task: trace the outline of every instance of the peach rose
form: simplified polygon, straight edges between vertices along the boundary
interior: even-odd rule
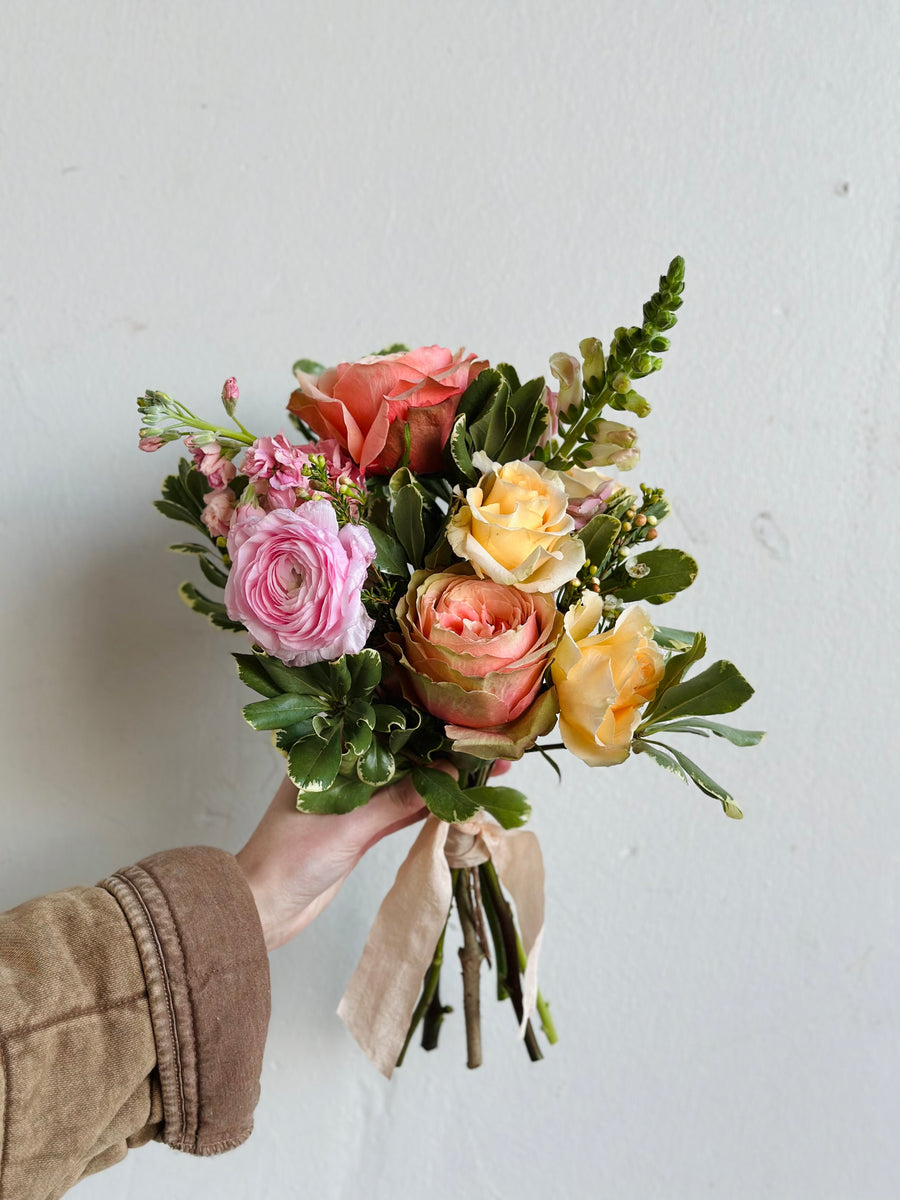
[[[393,354],[367,357],[353,363],[342,363],[317,377],[295,370],[300,387],[293,393],[287,408],[321,437],[336,439],[366,473],[381,475],[392,473],[402,459],[405,449],[405,426],[410,430],[410,470],[419,473],[435,473],[443,468],[443,448],[449,436],[461,394],[488,363],[435,345]]]
[[[557,472],[518,461],[501,464],[492,463],[482,451],[473,457],[476,467],[484,472],[477,486],[467,489],[463,506],[451,517],[447,531],[449,543],[458,557],[468,560],[479,576],[529,592],[551,593],[575,577],[585,561],[584,544],[572,534],[576,524],[567,511],[568,495]]]
[[[532,728],[535,719],[544,733],[548,705],[536,702],[547,663],[562,630],[563,620],[550,595],[533,594],[475,577],[464,564],[440,573],[416,572],[397,608],[400,635],[388,639],[398,656],[414,701],[447,724],[447,735],[464,751],[469,741],[479,744],[513,736],[494,757],[518,757],[540,734]],[[550,699],[550,727],[555,723],[555,699]]]
[[[589,592],[565,615],[565,627],[552,663],[552,677],[557,690],[560,711],[559,730],[567,749],[593,767],[622,763],[629,754],[632,735],[639,720],[641,710],[653,697],[664,672],[664,657],[653,640],[653,626],[641,605],[625,608],[612,630],[603,634],[594,633],[602,615],[603,601],[598,595]]]

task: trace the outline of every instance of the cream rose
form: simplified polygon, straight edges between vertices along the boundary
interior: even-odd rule
[[[584,544],[572,534],[576,524],[567,511],[568,497],[559,476],[545,468],[539,470],[521,461],[493,464],[482,451],[474,456],[475,466],[484,472],[477,486],[467,489],[464,503],[448,523],[447,538],[457,556],[470,562],[479,577],[518,588],[525,592],[553,592],[576,576],[585,560]]]
[[[603,634],[594,634],[602,614],[602,599],[596,594],[588,593],[565,615],[565,627],[551,666],[560,709],[559,731],[566,748],[591,766],[607,766],[623,762],[629,756],[631,739],[643,707],[652,700],[664,671],[664,657],[653,640],[653,626],[642,606],[631,606],[623,611],[612,630]]]

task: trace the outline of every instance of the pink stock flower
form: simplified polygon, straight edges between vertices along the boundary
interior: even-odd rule
[[[184,443],[191,453],[196,469],[208,479],[210,486],[216,489],[225,488],[235,477],[237,473],[235,466],[225,454],[218,440],[197,446],[194,436],[189,436],[184,439]]]
[[[320,436],[337,440],[366,473],[383,475],[391,473],[403,458],[406,442],[404,429],[408,428],[410,449],[409,468],[419,474],[441,471],[443,448],[449,436],[461,394],[488,363],[435,345],[399,353],[366,357],[354,363],[341,363],[317,376],[295,371],[300,387],[292,394],[288,408]]]
[[[223,403],[227,405],[236,403],[239,398],[239,388],[235,377],[229,377],[224,383],[221,395]]]
[[[520,757],[526,745],[533,743],[549,715],[551,728],[556,718],[553,697],[538,697],[542,677],[564,625],[551,594],[521,592],[518,588],[475,577],[464,564],[442,573],[416,572],[397,608],[400,636],[387,638],[400,659],[416,701],[435,716],[447,722],[447,733],[458,749],[482,757]],[[491,754],[481,755],[475,747],[493,743]]]
[[[139,450],[146,452],[154,452],[158,450],[165,444],[165,440],[159,436],[146,436],[139,439]]]
[[[256,521],[242,519],[238,534],[229,536],[227,550],[233,562],[225,590],[225,605],[230,618],[242,622],[262,649],[289,665],[303,665],[361,651],[374,624],[361,602],[361,590],[376,550],[365,527],[349,524],[340,529],[330,501],[312,500],[295,510],[280,508],[264,514]]]
[[[235,510],[235,494],[231,489],[223,488],[214,490],[205,494],[204,499],[206,503],[201,515],[201,520],[214,538],[226,537],[229,532],[232,516]]]
[[[606,511],[608,501],[614,496],[624,492],[634,497],[633,491],[622,484],[619,480],[606,476],[596,468],[585,468],[573,467],[560,474],[568,499],[567,511],[574,520],[576,530],[581,530],[594,516]]]
[[[272,437],[260,437],[246,452],[241,464],[242,472],[247,475],[263,508],[268,511],[278,508],[292,509],[315,494],[315,483],[309,477],[311,456],[324,457],[326,471],[330,482],[339,488],[343,483],[365,490],[362,474],[339,443],[332,439],[319,442],[297,445],[291,444],[283,433]]]

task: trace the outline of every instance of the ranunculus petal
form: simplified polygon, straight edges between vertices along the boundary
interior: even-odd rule
[[[291,666],[336,658],[362,648],[374,624],[362,604],[360,594],[368,566],[376,552],[369,533],[361,526],[347,526],[341,532],[330,501],[308,501],[297,509],[278,508],[254,518],[251,513],[234,523],[227,542],[232,565],[225,591],[225,606],[231,619],[242,622],[258,643],[270,654]]]

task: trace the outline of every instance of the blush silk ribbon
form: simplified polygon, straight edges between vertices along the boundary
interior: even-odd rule
[[[379,909],[357,967],[337,1010],[345,1025],[378,1070],[389,1079],[402,1049],[423,982],[451,906],[453,869],[473,867],[492,860],[500,881],[514,900],[526,960],[523,983],[523,1018],[518,1036],[524,1036],[526,1023],[534,1011],[537,995],[537,970],[544,918],[544,868],[538,839],[530,830],[507,830],[480,814],[468,822],[453,825],[429,815]]]

